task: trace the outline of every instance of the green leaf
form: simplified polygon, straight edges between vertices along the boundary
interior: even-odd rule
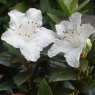
[[[89,65],[88,62],[88,60],[87,59],[81,59],[80,62],[80,68],[84,73],[87,69]]]
[[[59,9],[56,9],[52,8],[51,13],[56,16],[58,17],[62,17],[65,16],[65,12],[64,14],[63,10]]]
[[[95,95],[95,80],[85,80],[83,81],[78,81],[74,83],[74,85],[76,88],[77,89],[82,93],[84,94],[82,95]]]
[[[44,78],[40,83],[38,95],[53,95],[51,90],[48,84]]]
[[[49,23],[49,24],[52,30],[55,31],[56,31],[55,26],[56,25],[52,22]]]
[[[54,72],[50,74],[49,80],[50,82],[53,81],[61,81],[72,80],[76,80],[76,79],[78,76],[78,70],[74,69],[68,69],[70,68],[59,71]]]
[[[63,9],[67,16],[70,16],[71,15],[70,11],[68,7],[64,1],[65,0],[57,0],[61,8]],[[68,1],[69,1],[70,0],[68,0]]]
[[[0,54],[0,64],[7,66],[11,66],[10,62],[9,62],[11,58],[11,55],[9,53],[5,52],[4,52]]]
[[[76,12],[80,10],[87,5],[90,1],[91,0],[85,0],[82,4],[81,3],[75,11]]]
[[[3,46],[12,54],[16,56],[22,57],[21,53],[20,53],[19,49],[15,48],[14,47],[10,45],[5,42],[3,42]]]
[[[59,23],[60,21],[60,19],[56,16],[50,13],[47,13],[47,14],[55,23]]]
[[[16,84],[19,86],[30,78],[32,74],[31,75],[31,71],[23,71],[25,72],[21,72],[16,75],[13,80],[15,83]]]
[[[40,0],[40,5],[42,12],[50,12],[51,10],[51,9],[50,5],[49,0]]]
[[[20,66],[22,61],[22,59],[21,58],[17,58],[8,52],[4,51],[6,52],[2,52],[0,55],[0,64],[5,66],[12,67],[16,67],[16,68]],[[23,62],[24,62],[24,61],[23,60]]]
[[[70,5],[70,10],[73,14],[74,10],[78,7],[78,0],[72,0],[71,4]]]
[[[7,0],[0,0],[0,1],[2,4],[6,4],[7,2]]]
[[[63,0],[63,1],[68,8],[69,10],[70,8],[70,7],[72,0]]]
[[[28,8],[28,7],[27,3],[23,2],[19,2],[21,3],[15,4],[17,5],[13,7],[13,8],[18,10],[22,12],[25,12]]]
[[[20,92],[25,93],[29,91],[29,90],[26,84],[23,84],[18,87],[19,91],[22,91]]]
[[[70,81],[64,81],[64,87],[66,88],[70,88],[68,89],[74,90],[75,88]]]
[[[5,81],[1,83],[0,84],[0,91],[5,90],[9,90],[15,88],[16,86],[12,81],[8,80],[9,81]]]
[[[55,94],[53,95],[74,95],[74,91],[71,89],[66,88],[62,87],[58,87],[57,90],[54,91]]]
[[[95,51],[94,53],[95,49],[95,40],[92,45],[92,49],[91,50],[88,54],[88,58],[89,62],[90,65],[95,66]],[[93,38],[94,40],[94,37]]]

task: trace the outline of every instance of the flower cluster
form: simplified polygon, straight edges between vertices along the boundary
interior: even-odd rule
[[[28,61],[37,61],[37,60],[40,56],[40,50],[41,52],[43,48],[47,46],[51,43],[53,42],[54,36],[53,37],[54,33],[53,31],[52,33],[52,30],[47,29],[43,27],[42,26],[42,16],[41,11],[33,8],[30,8],[26,13],[22,13],[16,10],[11,10],[13,11],[9,12],[10,20],[9,26],[10,26],[6,32],[2,35],[1,39],[5,41],[13,46],[17,48],[20,48],[20,50],[22,54]]]
[[[56,27],[57,34],[51,30],[47,29],[43,27],[42,26],[42,15],[41,11],[34,8],[30,8],[26,13],[22,13],[16,10],[11,10],[13,11],[9,12],[10,19],[9,26],[8,30],[2,35],[1,39],[5,41],[16,48],[19,48],[23,56],[29,61],[37,61],[38,58],[40,58],[40,51],[42,51],[45,46],[46,48],[49,44],[53,43],[53,44],[49,50],[48,52],[48,56],[51,57],[56,56],[58,53],[63,52],[67,62],[70,66],[75,67],[79,67],[79,63],[80,55],[82,51],[86,46],[86,41],[89,36],[93,33],[95,32],[95,28],[89,24],[82,24],[81,26],[81,16],[83,16],[79,13],[75,13],[71,15],[70,20],[71,21],[62,21],[54,27]]]
[[[82,24],[81,26],[81,16],[83,16],[79,13],[74,13],[74,15],[73,13],[69,19],[71,21],[63,21],[59,23],[61,24],[57,24],[56,27],[58,38],[54,43],[54,44],[48,52],[48,54],[51,58],[52,57],[56,55],[61,52],[63,52],[67,62],[70,66],[78,68],[76,67],[79,67],[79,63],[80,55],[82,51],[86,46],[86,41],[89,36],[93,33],[95,32],[95,28],[89,24]]]

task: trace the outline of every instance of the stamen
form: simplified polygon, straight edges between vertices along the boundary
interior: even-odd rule
[[[22,27],[22,23],[19,27],[20,29]]]
[[[30,35],[28,35],[28,38],[30,38]]]
[[[73,34],[74,34],[73,30],[72,33]]]
[[[39,27],[37,24],[37,29]]]
[[[36,33],[35,29],[34,32],[35,33]]]
[[[19,37],[21,35],[19,32]]]
[[[79,31],[78,34],[79,35],[80,35]]]
[[[69,32],[66,31],[64,31],[62,32],[67,34]]]
[[[24,35],[27,36],[27,34]]]
[[[69,32],[65,31],[66,34]]]

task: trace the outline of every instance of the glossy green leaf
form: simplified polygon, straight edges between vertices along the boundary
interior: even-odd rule
[[[15,48],[14,47],[10,45],[5,42],[4,41],[3,45],[10,53],[16,56],[22,57],[21,53],[20,53],[19,49]]]
[[[76,80],[76,79],[78,76],[78,71],[75,69],[68,69],[70,68],[62,70],[61,71],[57,71],[53,73],[50,74],[49,80],[50,82],[53,81],[61,81],[72,80]]]
[[[1,83],[0,84],[0,91],[5,90],[9,90],[15,88],[16,86],[13,82],[9,80],[10,81],[5,81]]]
[[[50,13],[47,13],[47,14],[55,23],[59,23],[60,21],[60,19],[56,16]]]
[[[64,81],[64,87],[66,88],[70,88],[68,89],[74,90],[75,88],[70,81]]]
[[[75,11],[76,12],[80,10],[87,5],[90,1],[91,0],[85,0],[82,4],[81,3]]]
[[[7,66],[11,66],[10,62],[9,62],[11,58],[11,55],[9,53],[5,52],[4,52],[0,54],[0,64]]]
[[[1,53],[0,56],[0,64],[11,67],[18,67],[19,66],[24,62],[25,62],[24,58],[21,54],[19,50],[20,49],[15,48],[12,46],[4,42],[3,45],[7,51],[8,52]],[[23,59],[23,62],[22,61]]]
[[[19,86],[30,78],[32,74],[31,75],[31,71],[23,71],[25,72],[21,72],[16,75],[13,80],[14,80],[15,84],[17,84]]]
[[[27,3],[23,2],[19,2],[21,3],[16,4],[13,8],[18,10],[22,12],[25,12],[28,8],[28,7]]]
[[[78,7],[78,0],[72,0],[71,4],[70,5],[70,10],[73,14],[74,10]]]
[[[56,31],[55,26],[56,25],[52,22],[48,24],[50,25],[50,26],[53,31]]]
[[[59,9],[56,9],[52,8],[51,13],[56,16],[58,17],[62,17],[65,16],[65,12],[64,14],[63,10]]]
[[[88,62],[88,60],[87,59],[81,59],[80,62],[80,68],[84,73],[87,69],[89,65]]]
[[[63,1],[68,8],[69,10],[70,8],[70,7],[72,0],[63,0]]]
[[[68,82],[66,81],[62,82],[56,82],[61,84],[58,84],[61,86],[56,86],[54,90],[52,91],[54,91],[54,95],[74,95],[74,89],[70,87],[66,86],[65,87],[65,82]],[[71,86],[70,83],[69,85]]]
[[[92,47],[91,51],[88,53],[88,56],[89,64],[95,66],[95,52],[92,51],[95,51],[95,42],[94,40]],[[92,38],[94,39],[94,37]]]
[[[25,93],[28,92],[29,89],[28,88],[26,84],[23,84],[18,87],[18,88],[21,92]]]
[[[0,0],[1,3],[6,4],[7,2],[7,0]]]
[[[4,51],[6,52],[2,52],[0,55],[0,64],[5,66],[12,67],[19,67],[21,65],[21,61],[22,59],[17,57],[17,58],[8,52]]]
[[[40,83],[38,95],[53,95],[51,90],[48,84],[44,78]]]
[[[66,7],[66,3],[65,5],[64,0],[57,0],[61,8],[63,9],[67,16],[71,16],[69,15],[71,14],[69,9],[67,5]],[[68,0],[68,1],[69,1],[70,0]]]
[[[55,95],[74,95],[74,91],[71,89],[66,88],[62,87],[58,87],[54,94]]]
[[[77,88],[75,89],[77,89],[84,95],[95,95],[95,80],[80,80],[82,81],[77,81],[72,84]]]
[[[40,5],[42,12],[50,12],[51,10],[49,0],[40,0]]]

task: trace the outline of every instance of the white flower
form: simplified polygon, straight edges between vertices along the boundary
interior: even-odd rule
[[[40,26],[42,26],[42,16],[41,11],[34,8],[30,8],[26,13],[22,13],[16,10],[11,10],[13,11],[9,12],[10,20],[9,26],[10,26],[6,32],[2,35],[1,39],[5,41],[16,48],[20,48],[20,50],[22,54],[27,60],[32,61],[36,61],[40,56],[40,51],[42,51],[44,47],[48,46],[52,42],[54,38],[53,33],[54,32],[50,30]]]
[[[56,39],[53,45],[48,52],[49,57],[52,57],[56,55],[61,52],[63,52],[67,62],[70,66],[78,68],[76,67],[79,67],[79,63],[80,55],[82,51],[85,47],[86,45],[86,41],[89,36],[93,33],[95,32],[95,28],[89,24],[82,24],[81,26],[81,16],[82,16],[81,14],[77,12],[77,13],[72,14],[70,18],[68,19],[71,21],[63,21],[59,23],[61,24],[57,24],[56,27],[58,38],[59,39]]]

